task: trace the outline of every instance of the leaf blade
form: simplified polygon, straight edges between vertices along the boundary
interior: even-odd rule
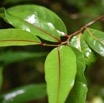
[[[5,94],[0,95],[0,99],[1,101],[0,102],[3,103],[21,103],[36,99],[38,99],[46,96],[46,86],[43,84],[32,84],[30,85],[22,86],[11,91]]]
[[[86,30],[84,32],[84,38],[88,44],[93,50],[99,54],[99,55],[104,56],[104,32],[99,31],[91,28],[86,28]]]
[[[32,36],[34,35],[26,31],[17,29],[1,29],[0,32],[0,44],[1,48],[3,46],[18,46],[33,45],[40,44],[41,42],[36,36]]]
[[[76,58],[74,53],[71,49],[70,47],[64,46],[59,47],[61,48],[56,48],[53,50],[52,51],[47,57],[46,61],[45,62],[45,71],[46,75],[45,76],[47,84],[47,90],[49,98],[49,103],[64,103],[68,95],[68,94],[73,86],[74,82],[74,80],[76,73]],[[74,66],[71,65],[74,64]],[[66,55],[68,56],[65,56]]]
[[[85,60],[87,65],[89,65],[94,62],[96,61],[96,57],[95,54],[91,49],[86,42],[83,37],[83,34],[79,34],[75,36],[74,35],[70,42],[71,46],[75,47],[76,48],[80,51],[81,51],[84,56]]]
[[[77,73],[75,82],[74,86],[69,95],[66,103],[71,103],[69,102],[74,103],[85,103],[86,100],[87,90],[86,80],[84,75],[85,67],[85,62],[84,57],[80,51],[75,48],[72,47],[72,48],[76,55],[77,59]]]
[[[56,14],[49,10],[41,6],[33,5],[19,5],[21,6],[17,6],[7,9],[7,12],[5,9],[5,15],[4,17],[6,21],[7,21],[16,28],[22,29],[30,32],[34,34],[35,35],[39,36],[43,39],[54,42],[60,42],[60,35],[65,35],[67,33],[66,28],[63,22],[62,21]]]

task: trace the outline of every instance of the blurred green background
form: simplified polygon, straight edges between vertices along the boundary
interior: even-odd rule
[[[26,46],[24,47],[6,47],[0,48],[0,66],[3,66],[3,69],[0,69],[0,76],[1,76],[3,72],[3,82],[2,86],[1,93],[5,93],[11,90],[20,86],[23,86],[28,84],[45,83],[44,74],[44,63],[46,56],[48,53],[52,48],[53,47],[32,46]],[[36,4],[44,6],[50,9],[56,13],[64,22],[67,28],[68,32],[68,34],[70,34],[81,28],[83,26],[94,19],[102,15],[104,15],[104,0],[0,0],[0,7],[4,7],[7,8],[17,5],[24,4]],[[104,58],[96,54],[98,58],[97,58],[96,62],[89,66],[87,66],[85,74],[87,79],[89,89],[86,103],[104,103]],[[104,31],[104,20],[97,22],[90,27],[92,27],[96,29]],[[34,100],[27,102],[28,103],[47,103],[47,97],[45,97],[40,99]],[[8,28],[12,27],[12,26],[6,23],[1,19],[0,20],[0,29],[4,28]]]

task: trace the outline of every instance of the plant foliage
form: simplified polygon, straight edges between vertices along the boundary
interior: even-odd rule
[[[1,29],[0,32],[0,47],[9,46],[19,46],[34,45],[51,46],[55,47],[47,56],[46,60],[45,61],[45,77],[47,90],[48,98],[49,103],[80,103],[85,103],[87,92],[87,85],[84,73],[86,65],[89,65],[96,60],[95,53],[95,52],[102,56],[104,56],[104,32],[95,29],[89,28],[87,27],[91,25],[85,25],[82,29],[77,32],[72,34],[73,35],[67,35],[67,31],[65,26],[63,22],[56,14],[44,7],[36,5],[20,5],[18,6],[12,7],[8,9],[2,8],[1,9],[1,18],[3,18],[7,23],[11,24],[14,28],[5,29]],[[0,102],[5,103],[10,103],[25,102],[21,100],[25,96],[31,94],[31,97],[27,96],[27,99],[25,101],[36,98],[42,97],[45,95],[44,90],[42,90],[40,85],[36,86],[36,90],[34,90],[35,85],[31,85],[33,86],[25,87],[21,87],[25,89],[25,92],[20,94],[20,96],[16,94],[16,97],[12,97],[7,101],[5,100],[8,94],[1,95],[2,101]],[[1,74],[0,77],[0,86],[1,88],[2,79]],[[61,40],[62,36],[63,37],[67,39],[65,41]],[[2,66],[0,69],[0,75],[2,72]],[[40,38],[44,40],[44,41],[43,43],[40,39]],[[10,93],[14,94],[13,93],[13,92],[17,92],[16,90]],[[49,41],[48,45],[45,41]],[[37,92],[37,95],[33,93],[33,92]],[[29,94],[26,93],[30,90]],[[40,93],[39,95],[38,93],[39,91]],[[34,98],[33,97],[34,94]]]

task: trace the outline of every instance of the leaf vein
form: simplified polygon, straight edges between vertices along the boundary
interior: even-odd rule
[[[86,30],[90,35],[101,43],[104,44],[104,42],[99,39],[95,36],[94,36],[93,32],[92,34],[88,28],[86,28]]]
[[[16,17],[14,18],[18,18],[23,21],[34,27],[47,35],[51,37],[59,42],[60,42],[60,40],[51,34],[50,34],[44,30],[32,24],[31,24],[23,19],[17,16],[11,15],[11,14],[9,15]]]

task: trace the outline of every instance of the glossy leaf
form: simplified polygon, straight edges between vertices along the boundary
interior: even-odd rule
[[[104,56],[104,32],[99,31],[91,28],[86,28],[86,30],[84,32],[84,38],[90,47],[99,54],[99,55]]]
[[[73,51],[70,47],[66,46],[63,46],[56,48],[50,52],[46,59],[45,64],[45,77],[47,85],[47,89],[48,95],[49,103],[65,103],[66,99],[74,84],[75,77],[76,73],[76,57]]]
[[[77,49],[73,47],[71,47],[74,52],[76,54],[76,59],[77,59],[77,75],[76,75],[76,80],[84,83],[86,83],[85,77],[84,76],[85,67],[86,67],[85,60],[83,54]],[[77,76],[79,76],[77,77]],[[80,78],[80,77],[82,77]],[[81,79],[82,78],[82,79]]]
[[[84,83],[78,82],[76,80],[74,88],[71,92],[69,97],[66,103],[85,103],[86,99],[87,88],[86,85],[82,84]]]
[[[62,21],[56,14],[44,7],[35,5],[19,5],[21,6],[17,6],[7,9],[7,12],[5,9],[5,14],[4,19],[7,21],[16,28],[19,28],[30,32],[35,35],[39,36],[43,39],[54,42],[60,42],[60,36],[65,35],[67,33],[66,28],[63,22]]]
[[[70,93],[66,103],[85,103],[86,99],[87,91],[86,80],[84,75],[85,67],[85,60],[83,54],[77,49],[72,47],[72,48],[76,55],[77,59],[77,73],[75,83],[73,88]]]
[[[85,60],[87,65],[89,65],[94,62],[96,61],[96,57],[94,53],[88,45],[83,38],[83,34],[79,34],[75,36],[71,39],[70,44],[71,45],[81,51],[84,56]]]
[[[41,53],[37,52],[33,53],[34,52],[18,52],[8,51],[6,52],[0,53],[0,62],[2,62],[6,64],[20,61],[33,58],[37,59],[38,58],[46,56],[47,53],[39,52]]]
[[[3,69],[3,68],[0,64],[0,90],[2,86],[2,79],[3,79],[2,75],[3,71],[2,73]]]
[[[83,38],[82,36],[81,42],[82,54],[84,55],[85,59],[87,65],[91,65],[90,64],[95,62],[96,60],[96,56],[94,52],[89,46]]]
[[[28,32],[23,30],[15,29],[1,29],[0,32],[0,47],[7,46],[20,46],[31,45],[40,44],[41,43],[39,39],[31,33]]]
[[[11,92],[1,95],[0,96],[0,103],[24,103],[31,100],[42,98],[46,96],[46,89],[45,85],[41,84],[37,84],[37,85],[34,84],[32,85],[23,86],[11,91]]]

